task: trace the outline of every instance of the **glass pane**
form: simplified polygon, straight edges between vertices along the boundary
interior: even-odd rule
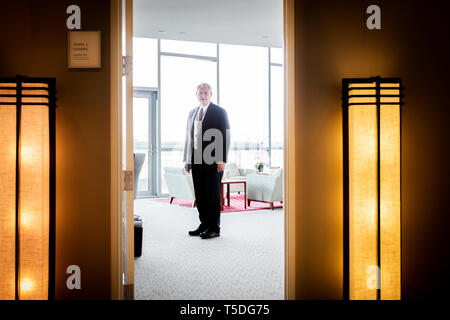
[[[213,95],[211,101],[216,104],[217,82],[217,66],[216,62],[205,60],[166,56],[161,56],[161,149],[161,168],[162,194],[167,192],[163,176],[164,168],[169,166],[182,167],[183,163],[182,157],[186,131],[187,118],[190,111],[199,105],[196,95],[196,89],[198,85],[203,82],[209,83],[212,87]]]
[[[283,48],[270,48],[271,59],[271,63],[283,64],[284,58]]]
[[[157,40],[148,38],[133,38],[133,85],[139,87],[158,87],[158,55]]]
[[[178,41],[174,40],[161,40],[161,52],[175,53],[184,54],[197,55],[201,56],[216,57],[217,55],[217,49],[216,44],[203,42]]]
[[[268,106],[268,87],[269,83],[268,70],[268,48],[231,45],[220,45],[220,98],[221,106],[227,110],[230,122],[231,132],[230,161],[236,162],[241,168],[253,168],[257,162],[269,163],[268,152],[263,150],[267,150],[269,137],[268,124],[269,111]]]
[[[283,167],[283,151],[282,153],[284,138],[284,76],[283,67],[277,66],[271,66],[271,132],[272,154],[271,165]],[[281,150],[281,152],[277,151]]]
[[[142,167],[139,177],[138,192],[143,191],[149,191],[148,170],[148,166],[149,152],[148,154],[149,144],[149,99],[147,98],[136,98],[136,96],[133,100],[133,117],[134,153],[145,153],[145,160]]]

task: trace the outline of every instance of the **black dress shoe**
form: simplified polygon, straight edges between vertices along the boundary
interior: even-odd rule
[[[202,234],[205,230],[206,229],[197,228],[196,230],[190,231],[188,232],[190,236],[198,236]]]
[[[208,231],[206,231],[202,233],[201,232],[200,237],[203,239],[209,239],[213,238],[218,237],[220,236],[220,232]]]

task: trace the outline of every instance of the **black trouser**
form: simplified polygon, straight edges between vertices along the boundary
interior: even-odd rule
[[[221,195],[221,180],[224,172],[217,172],[217,165],[207,165],[203,164],[199,165],[194,164],[192,167],[192,175],[198,212],[199,212],[200,228],[209,230],[215,232],[220,232]]]

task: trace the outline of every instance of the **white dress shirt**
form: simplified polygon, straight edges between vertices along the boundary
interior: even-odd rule
[[[200,108],[198,111],[194,121],[194,148],[197,149],[198,147],[198,139],[200,138],[200,134],[202,134],[202,122],[205,117],[209,104],[205,106],[201,106],[199,107],[203,109],[203,116],[202,121],[199,121]]]

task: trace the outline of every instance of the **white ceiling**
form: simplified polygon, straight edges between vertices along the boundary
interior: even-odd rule
[[[246,45],[277,47],[282,47],[283,31],[282,0],[134,0],[134,36],[165,39]],[[179,32],[185,32],[184,36]]]

